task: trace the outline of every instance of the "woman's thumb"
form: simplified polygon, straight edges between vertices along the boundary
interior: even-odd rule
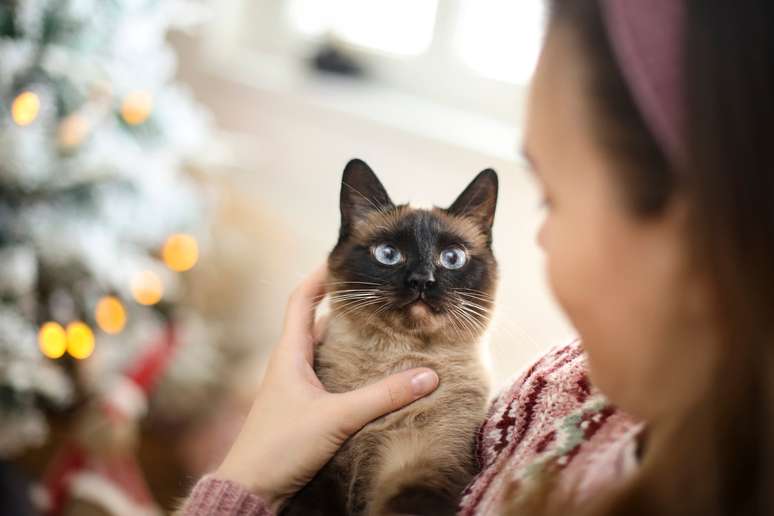
[[[348,412],[342,420],[347,422],[347,432],[352,434],[371,421],[381,416],[398,409],[434,391],[438,385],[439,379],[437,375],[433,370],[426,368],[417,368],[398,373],[356,390],[341,394],[340,407]]]

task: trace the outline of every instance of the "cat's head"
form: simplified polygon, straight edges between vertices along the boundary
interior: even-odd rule
[[[380,181],[366,163],[356,159],[349,162],[344,170],[340,197],[341,225],[338,242],[329,257],[330,283],[328,288],[334,313],[357,324],[377,326],[394,332],[428,336],[441,334],[449,338],[474,339],[483,332],[490,319],[497,278],[497,264],[492,251],[492,228],[497,200],[498,182],[496,173],[490,169],[481,172],[448,208],[419,209],[393,203]]]

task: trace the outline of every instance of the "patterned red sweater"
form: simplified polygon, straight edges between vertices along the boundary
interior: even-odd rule
[[[493,516],[501,513],[502,497],[508,486],[525,486],[539,469],[550,462],[559,469],[558,486],[568,496],[570,492],[578,504],[589,496],[625,478],[637,469],[636,436],[645,427],[611,405],[589,384],[586,358],[579,341],[552,349],[523,372],[496,397],[478,434],[477,451],[482,470],[466,489],[460,505],[459,516]],[[273,514],[260,499],[237,484],[206,476],[196,484],[181,513],[185,516],[269,516]]]

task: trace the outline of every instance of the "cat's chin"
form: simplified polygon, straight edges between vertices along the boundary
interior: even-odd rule
[[[419,333],[432,334],[442,327],[442,318],[439,309],[422,300],[417,300],[404,306],[398,316],[396,320],[404,330],[414,334]]]
[[[428,304],[421,300],[418,300],[407,306],[408,316],[412,319],[416,321],[420,321],[425,320],[433,316],[433,310]]]

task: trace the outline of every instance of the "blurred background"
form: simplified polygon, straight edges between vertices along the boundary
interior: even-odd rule
[[[395,202],[448,206],[478,171],[491,167],[499,172],[501,188],[493,241],[502,272],[497,311],[489,339],[494,386],[499,386],[542,351],[574,335],[549,294],[535,234],[541,217],[538,192],[519,157],[525,97],[543,34],[543,0],[5,0],[0,2],[0,448],[0,499],[4,514],[152,514],[168,512],[198,476],[219,463],[248,408],[270,350],[278,338],[286,296],[303,276],[325,258],[335,242],[339,225],[338,195],[343,167],[353,156],[367,161],[380,177]]]

